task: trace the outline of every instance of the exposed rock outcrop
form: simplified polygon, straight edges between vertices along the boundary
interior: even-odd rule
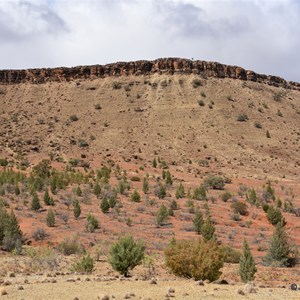
[[[113,76],[144,75],[148,75],[156,73],[161,74],[197,74],[204,77],[227,78],[254,81],[274,86],[291,89],[300,90],[300,83],[288,81],[276,76],[258,74],[252,71],[235,66],[224,65],[216,62],[194,61],[188,59],[174,58],[165,58],[152,61],[143,60],[132,62],[120,62],[104,65],[80,66],[68,68],[64,67],[21,70],[0,70],[0,84],[14,84],[28,82],[38,84],[49,82],[71,81],[76,79],[101,78]]]

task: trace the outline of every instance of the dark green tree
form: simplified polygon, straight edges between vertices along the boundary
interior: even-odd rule
[[[205,241],[214,240],[216,239],[214,232],[215,234],[215,228],[212,222],[210,217],[208,216],[201,228],[201,233]]]
[[[140,202],[140,198],[141,198],[139,193],[138,193],[136,189],[131,196],[131,201],[136,202]]]
[[[105,198],[103,198],[100,204],[101,211],[104,213],[107,213],[109,210],[110,206],[108,200]]]
[[[285,230],[283,221],[282,221],[277,224],[274,232],[272,236],[269,244],[269,248],[267,254],[264,259],[264,262],[268,264],[269,265],[271,265],[279,267],[287,267],[289,264],[289,260],[291,252],[291,248],[288,235],[287,234]]]
[[[160,226],[164,224],[167,220],[169,215],[169,212],[167,208],[164,204],[161,204],[161,205],[158,211],[157,210],[156,219],[157,225]]]
[[[51,199],[49,195],[48,189],[47,188],[44,194],[44,201],[45,205],[48,205],[46,206],[50,205]]]
[[[180,183],[180,184],[176,191],[176,197],[177,199],[182,198],[186,197],[185,196],[185,191],[184,187],[182,183]]]
[[[75,195],[81,197],[82,195],[82,191],[80,187],[81,186],[77,186],[76,190],[75,191]]]
[[[255,273],[257,272],[257,268],[256,268],[254,259],[252,255],[247,241],[245,240],[244,239],[243,246],[243,252],[240,258],[239,265],[239,271],[240,277],[243,282],[247,282],[255,280],[254,279]]]
[[[155,169],[157,167],[157,163],[156,158],[154,158],[152,164],[152,165]]]
[[[201,211],[198,209],[195,214],[195,216],[192,221],[193,221],[193,225],[194,229],[197,234],[201,234],[201,229],[204,223],[203,217]]]
[[[31,205],[31,209],[35,211],[38,211],[41,207],[39,200],[39,199],[36,193],[34,193],[32,199]]]
[[[96,182],[95,186],[94,184],[93,192],[97,197],[98,199],[101,193],[101,188],[98,182]]]
[[[166,176],[165,181],[167,185],[172,185],[173,183],[172,176],[169,170],[166,172]]]
[[[75,219],[78,219],[81,214],[81,208],[79,202],[77,198],[75,198],[73,202],[73,211]]]
[[[146,176],[143,180],[143,190],[144,194],[147,194],[149,190],[149,183],[147,178]]]
[[[206,200],[207,196],[206,198],[206,190],[204,186],[199,186],[201,187],[196,188],[193,193],[192,198],[196,200]]]
[[[55,225],[55,217],[54,213],[52,209],[49,209],[47,215],[46,219],[46,223],[48,227],[54,227]]]
[[[144,257],[145,247],[142,241],[136,241],[130,236],[126,236],[119,239],[116,243],[111,246],[109,253],[109,262],[114,270],[118,271],[121,275],[128,276],[128,272],[137,266],[141,264]]]

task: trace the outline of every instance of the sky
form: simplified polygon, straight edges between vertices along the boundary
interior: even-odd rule
[[[103,64],[121,61],[128,61],[144,59],[149,60],[166,57],[178,57],[199,60],[215,61],[225,64],[240,66],[258,73],[276,75],[292,81],[300,82],[300,0],[100,0],[0,0],[0,69],[16,69]]]

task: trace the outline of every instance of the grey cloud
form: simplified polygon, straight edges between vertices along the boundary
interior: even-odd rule
[[[27,1],[16,1],[14,2],[8,2],[0,4],[0,40],[2,43],[13,42],[18,42],[26,40],[38,35],[48,34],[53,35],[57,35],[68,30],[63,19],[49,6],[44,3],[35,4],[35,3]]]
[[[205,8],[201,8],[201,2],[196,5],[192,3],[173,2],[165,1],[160,1],[157,5],[158,10],[164,17],[163,21],[165,30],[170,31],[175,28],[173,34],[175,34],[187,37],[196,38],[200,36],[209,37],[219,37],[223,38],[233,34],[237,35],[245,32],[249,30],[248,18],[244,16],[233,19],[229,19],[225,17],[211,16],[206,12]]]

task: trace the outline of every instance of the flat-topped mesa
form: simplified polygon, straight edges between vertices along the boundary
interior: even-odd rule
[[[291,89],[300,90],[300,83],[288,81],[276,76],[258,74],[252,71],[246,70],[237,66],[224,65],[216,62],[212,62],[175,58],[165,58],[152,61],[143,60],[131,62],[120,62],[104,65],[80,66],[68,68],[64,67],[54,68],[48,68],[21,70],[0,70],[0,84],[15,84],[28,82],[38,84],[49,82],[55,82],[72,81],[78,79],[87,79],[102,78],[114,76],[145,75],[150,75],[155,73],[162,74],[195,74],[203,77],[228,78],[253,81],[267,84],[273,86]]]

